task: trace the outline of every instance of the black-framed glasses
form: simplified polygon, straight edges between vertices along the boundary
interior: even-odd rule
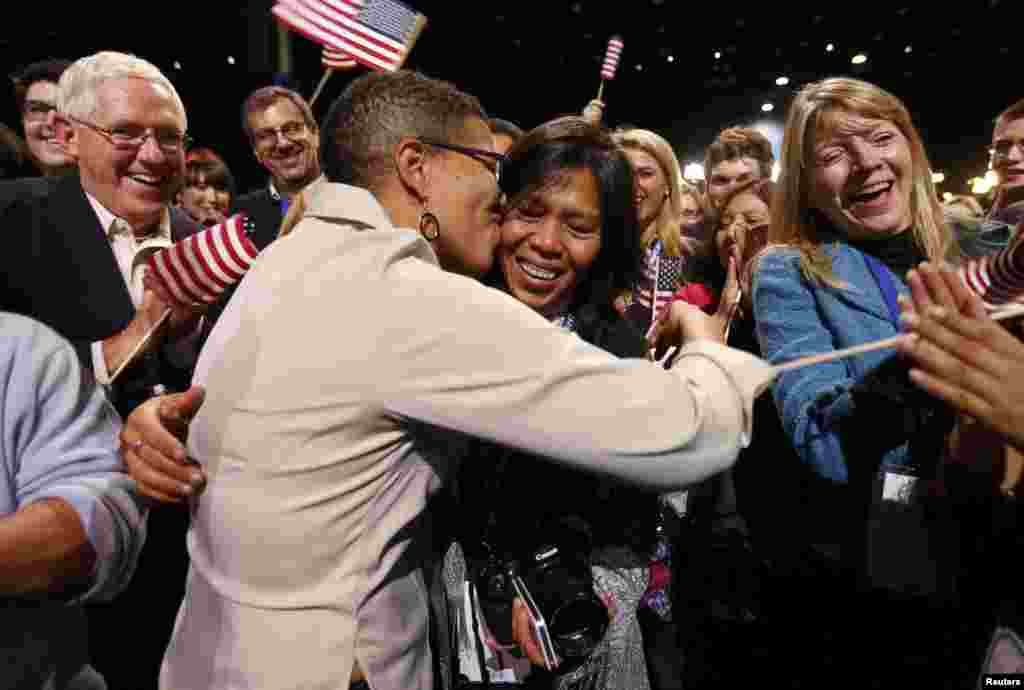
[[[508,163],[508,157],[503,154],[492,151],[481,149],[459,146],[434,140],[424,139],[419,139],[423,144],[457,152],[474,158],[481,162],[490,169],[489,161],[493,163],[494,167],[493,171],[495,175],[496,181],[500,183],[501,170],[504,164]]]
[[[295,141],[299,139],[306,133],[307,127],[306,123],[301,121],[289,121],[279,127],[273,128],[265,128],[253,131],[253,140],[256,147],[263,148],[269,148],[275,144],[279,135],[290,141]]]
[[[183,152],[191,144],[192,140],[188,134],[169,130],[142,129],[129,127],[120,127],[112,129],[107,129],[78,118],[67,116],[72,120],[95,131],[109,140],[114,147],[126,151],[139,149],[148,138],[153,138],[162,151],[169,154],[175,154]]]

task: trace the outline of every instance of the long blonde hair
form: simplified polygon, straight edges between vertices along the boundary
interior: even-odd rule
[[[938,262],[956,252],[956,246],[947,224],[931,178],[931,170],[923,143],[904,104],[894,95],[870,83],[850,78],[836,77],[809,84],[800,91],[789,109],[781,155],[781,173],[775,202],[772,206],[769,243],[796,246],[801,252],[800,267],[808,279],[834,286],[842,284],[833,274],[831,260],[819,238],[811,208],[809,179],[814,140],[821,115],[837,111],[849,112],[866,118],[886,120],[898,127],[908,142],[912,163],[912,183],[910,203],[915,241],[929,260]]]
[[[660,240],[667,254],[671,256],[680,256],[683,252],[683,244],[680,231],[682,210],[681,203],[681,192],[685,184],[678,160],[670,144],[661,136],[649,130],[639,129],[630,129],[613,133],[614,141],[624,149],[636,149],[651,155],[659,164],[665,177],[669,195],[659,214],[649,226],[642,230],[641,246],[644,251],[656,240]]]

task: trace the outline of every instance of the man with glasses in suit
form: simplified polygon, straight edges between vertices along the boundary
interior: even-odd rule
[[[242,107],[242,124],[252,146],[255,157],[271,176],[267,185],[244,195],[236,200],[232,213],[243,212],[252,218],[256,226],[253,241],[261,251],[275,239],[282,221],[293,199],[320,175],[319,150],[319,130],[309,105],[298,93],[279,86],[269,86],[257,90],[248,96]]]
[[[79,174],[4,182],[0,197],[10,192],[13,202],[0,211],[0,225],[5,231],[4,249],[0,253],[0,310],[24,314],[43,322],[73,343],[85,376],[101,383],[122,417],[161,388],[182,389],[190,379],[199,314],[166,303],[143,283],[147,254],[193,234],[198,227],[171,203],[183,180],[187,121],[183,105],[172,83],[151,63],[123,53],[101,52],[76,61],[61,75],[55,109],[49,116],[59,142],[78,162]],[[147,521],[151,547],[143,550],[135,579],[112,609],[93,612],[93,659],[112,687],[137,687],[140,678],[155,678],[162,650],[171,628],[187,560],[183,540],[188,515],[162,510]],[[126,629],[131,631],[133,654],[126,658],[120,642]],[[144,338],[169,307],[171,316],[148,341]],[[145,625],[138,624],[139,610],[146,610]],[[140,354],[132,361],[129,355],[138,348]]]

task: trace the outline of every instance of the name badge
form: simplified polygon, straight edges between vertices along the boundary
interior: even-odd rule
[[[891,471],[885,471],[882,492],[882,500],[895,502],[906,505],[911,503],[918,477],[908,474],[904,474]]]

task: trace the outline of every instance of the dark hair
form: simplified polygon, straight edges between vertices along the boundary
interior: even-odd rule
[[[1024,99],[1020,99],[1008,107],[999,114],[996,119],[995,122],[997,126],[1007,121],[1024,118]]]
[[[306,100],[296,92],[280,86],[267,86],[256,90],[249,95],[243,103],[241,111],[241,118],[242,126],[248,138],[253,142],[253,133],[249,120],[252,113],[262,112],[279,100],[288,100],[299,110],[308,129],[314,133],[317,129],[317,124],[310,107]]]
[[[775,160],[771,144],[765,135],[752,128],[738,127],[731,127],[722,131],[708,147],[706,151],[704,165],[705,177],[710,178],[713,167],[723,161],[734,160],[749,157],[757,161],[760,169],[759,174],[762,178],[770,177],[772,166]]]
[[[196,159],[189,161],[186,165],[184,179],[184,186],[195,186],[202,182],[217,189],[228,192],[234,200],[236,190],[233,176],[224,162],[218,158],[216,159]]]
[[[566,171],[585,169],[590,171],[599,189],[601,221],[601,248],[583,282],[577,286],[571,308],[575,314],[586,305],[592,305],[604,311],[613,310],[614,295],[633,286],[639,276],[641,255],[639,223],[634,202],[634,176],[629,160],[607,132],[576,115],[550,121],[530,131],[509,151],[507,164],[502,168],[501,186],[512,208],[521,200],[550,183]],[[503,280],[493,274],[491,284],[503,284]]]
[[[34,83],[42,81],[58,84],[63,73],[72,64],[69,60],[57,59],[49,59],[30,64],[24,68],[17,74],[13,75],[15,100],[18,111],[23,112],[27,92]]]
[[[524,130],[510,121],[499,118],[490,118],[487,122],[489,128],[494,135],[503,135],[509,137],[514,143],[519,141],[524,135]]]
[[[731,190],[722,201],[721,206],[723,210],[735,198],[741,194],[748,192],[755,194],[765,205],[771,208],[773,204],[773,196],[776,190],[776,184],[770,179],[751,179]]]
[[[459,90],[451,83],[430,78],[414,71],[400,70],[388,73],[371,72],[352,81],[332,105],[323,121],[320,150],[324,173],[328,181],[371,189],[392,171],[391,151],[403,137],[449,140],[462,131],[469,117],[486,120],[486,114],[476,98]]]
[[[32,158],[26,142],[14,131],[0,122],[0,180],[29,176],[33,174],[30,163]]]

